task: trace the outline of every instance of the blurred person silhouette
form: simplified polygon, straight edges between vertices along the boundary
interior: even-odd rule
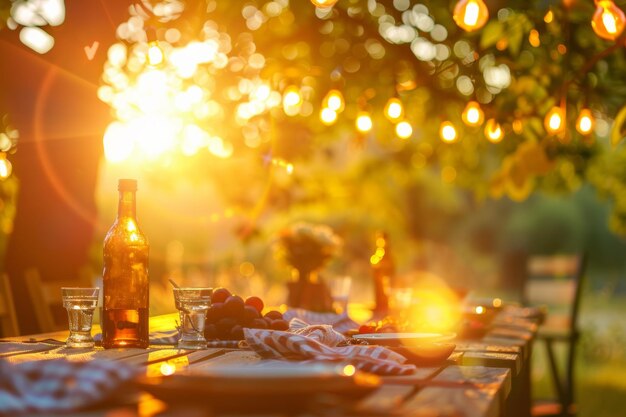
[[[114,42],[117,25],[128,18],[129,0],[58,0],[47,2],[31,2],[32,27],[16,16],[17,28],[0,28],[0,114],[8,113],[12,126],[18,129],[20,136],[17,153],[11,156],[15,175],[19,181],[16,216],[5,254],[5,269],[12,284],[21,335],[40,332],[24,280],[25,270],[36,269],[42,281],[78,282],[86,266],[96,224],[95,192],[99,161],[103,152],[102,138],[110,117],[109,107],[97,98],[97,91],[108,48]],[[35,48],[49,48],[49,35],[54,39],[54,46],[46,53],[39,53],[24,44],[31,42]],[[44,10],[45,4],[56,6],[48,11]],[[12,2],[14,11],[19,3],[29,2]]]

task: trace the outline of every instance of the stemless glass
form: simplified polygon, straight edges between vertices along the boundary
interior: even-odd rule
[[[67,309],[70,334],[66,342],[66,347],[77,348],[89,348],[94,347],[94,340],[91,334],[91,331],[94,311],[98,303],[99,288],[87,288],[61,287],[63,306]]]
[[[179,312],[180,316],[180,336],[177,347],[183,349],[206,349],[207,343],[204,334],[206,315],[208,309],[211,303],[212,288],[186,288],[180,287],[173,289],[176,308]]]

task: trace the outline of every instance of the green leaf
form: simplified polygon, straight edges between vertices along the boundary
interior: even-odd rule
[[[504,34],[504,26],[501,22],[496,20],[491,20],[485,27],[482,31],[481,37],[480,44],[481,49],[485,49],[490,47],[496,44],[498,40],[502,38]]]

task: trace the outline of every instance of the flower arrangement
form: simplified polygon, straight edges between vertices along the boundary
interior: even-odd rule
[[[290,265],[298,271],[300,275],[299,279],[306,279],[305,275],[307,276],[324,266],[333,256],[337,254],[341,246],[342,241],[333,231],[329,226],[312,224],[303,222],[298,222],[280,232],[279,238],[279,255]]]

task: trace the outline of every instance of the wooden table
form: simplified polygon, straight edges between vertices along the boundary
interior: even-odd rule
[[[485,417],[528,417],[530,413],[530,359],[533,339],[538,326],[531,319],[520,318],[515,309],[503,309],[495,318],[488,333],[478,340],[456,340],[457,349],[444,364],[433,367],[419,367],[415,375],[384,377],[382,386],[355,406],[353,415],[366,414],[405,415],[413,417],[450,416]],[[133,364],[144,368],[147,375],[160,375],[164,364],[177,367],[177,371],[187,368],[201,369],[229,363],[238,364],[257,362],[263,360],[252,351],[246,350],[215,348],[197,351],[180,350],[169,346],[153,346],[148,349],[69,349],[44,339],[64,340],[68,332],[59,332],[0,340],[0,359],[15,363],[60,358],[83,361],[106,359]],[[135,404],[112,407],[108,409],[74,413],[75,416],[146,416],[209,415],[208,411],[192,406],[166,405],[144,393]],[[150,318],[151,331],[171,328],[176,315],[167,315]]]

